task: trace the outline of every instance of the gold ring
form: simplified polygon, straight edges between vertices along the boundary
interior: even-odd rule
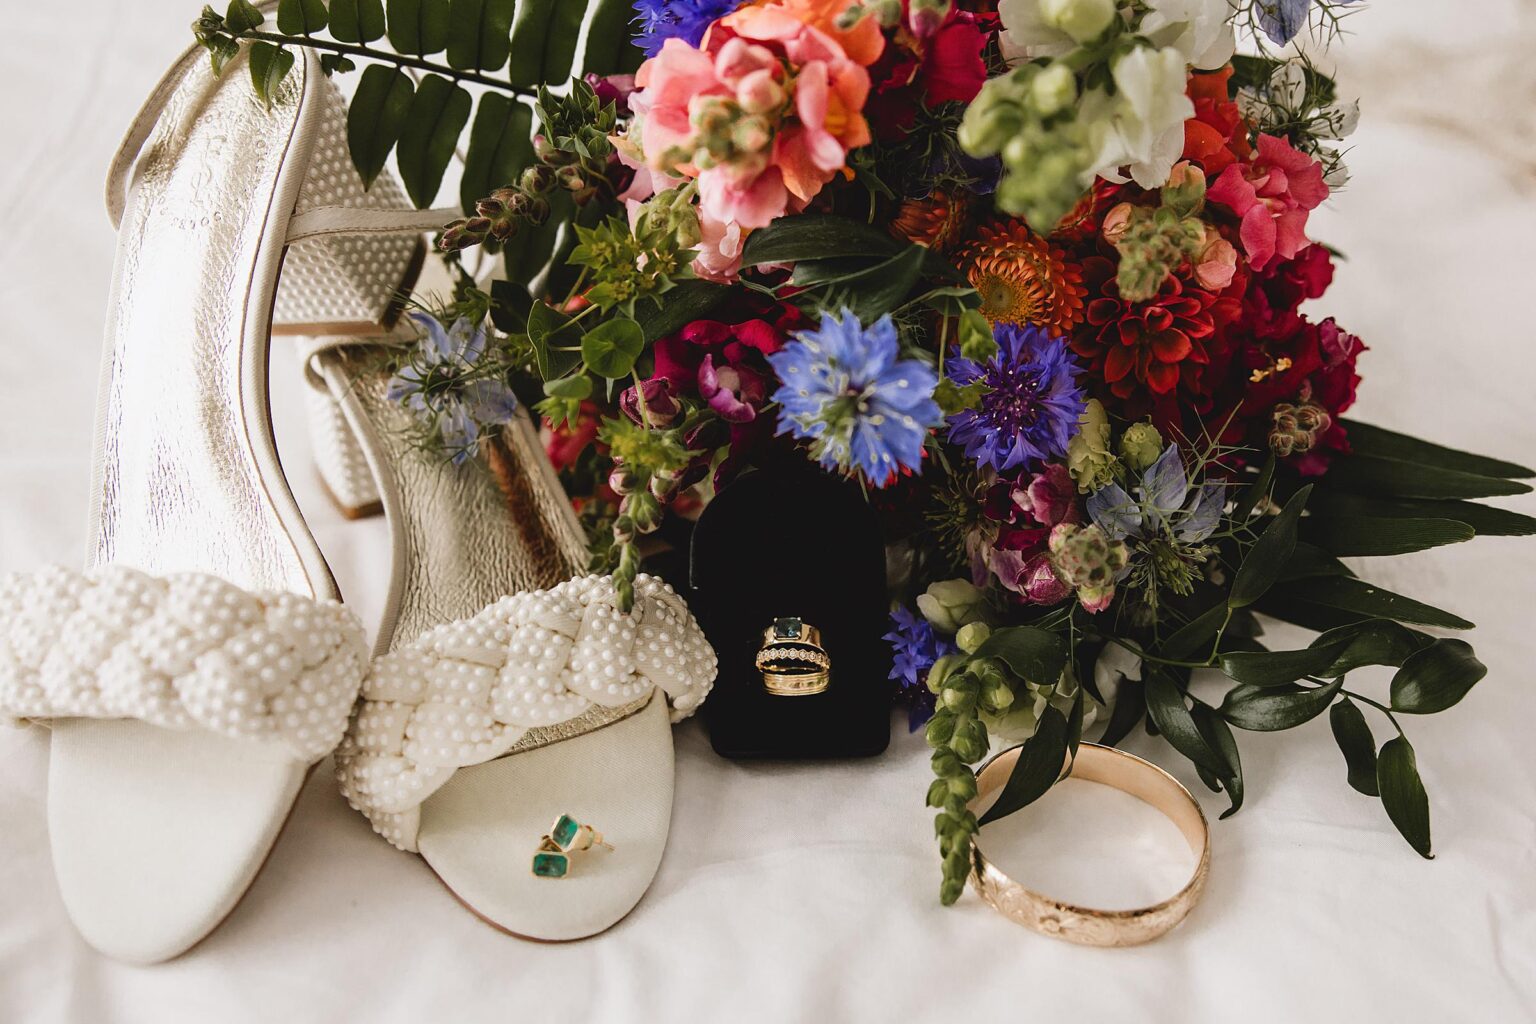
[[[1076,906],[1039,894],[1014,881],[986,859],[977,843],[973,849],[973,867],[969,882],[982,899],[1003,915],[1039,933],[1081,945],[1116,947],[1143,944],[1164,934],[1181,922],[1199,899],[1207,883],[1210,857],[1209,827],[1198,803],[1180,782],[1157,766],[1119,749],[1083,742],[1071,764],[1070,777],[1107,785],[1133,795],[1168,817],[1179,829],[1198,860],[1191,879],[1177,894],[1155,905],[1138,909],[1109,911]],[[970,807],[978,813],[990,796],[1002,788],[1013,769],[1021,748],[1013,748],[988,761],[978,773],[978,792]]]
[[[755,657],[755,666],[762,675],[764,688],[773,696],[795,696],[816,694],[826,691],[830,682],[831,659],[821,645],[821,631],[796,616],[780,616],[763,633],[763,642]]]

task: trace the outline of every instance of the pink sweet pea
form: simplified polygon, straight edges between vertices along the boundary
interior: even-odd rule
[[[1052,528],[1063,523],[1074,524],[1082,521],[1076,488],[1066,467],[1054,464],[1047,466],[1024,486],[1010,489],[1003,507],[988,515],[1000,514],[1005,520],[992,549],[986,553],[986,565],[1004,587],[1028,604],[1053,605],[1072,595],[1072,588],[1059,579],[1049,562],[1048,541]]]
[[[1285,139],[1260,134],[1256,154],[1251,162],[1229,164],[1207,191],[1207,200],[1225,205],[1241,218],[1240,237],[1250,264],[1261,271],[1277,258],[1291,259],[1311,244],[1304,233],[1309,212],[1329,196],[1320,162],[1294,149]]]

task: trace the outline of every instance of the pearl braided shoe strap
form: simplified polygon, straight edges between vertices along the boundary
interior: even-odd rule
[[[442,625],[375,660],[350,730],[336,753],[338,782],[349,803],[371,820],[376,831],[402,850],[415,852],[421,805],[459,769],[578,735],[614,721],[615,714],[588,714],[606,709],[643,708],[657,688],[666,694],[674,723],[691,714],[707,696],[716,674],[716,656],[682,599],[662,581],[642,574],[635,581],[635,606],[628,617],[619,612],[611,577],[577,577],[548,590],[506,596],[472,618]]]
[[[68,717],[137,719],[172,730],[201,729],[232,738],[281,742],[298,762],[310,763],[330,752],[342,737],[367,664],[365,633],[352,612],[334,601],[313,599],[286,592],[251,593],[211,574],[181,573],[156,577],[123,566],[109,565],[83,572],[55,567],[0,579],[0,718],[43,720]]]

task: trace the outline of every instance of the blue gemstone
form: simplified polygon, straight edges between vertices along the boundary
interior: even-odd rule
[[[790,640],[797,640],[801,635],[803,624],[799,617],[781,617],[774,620],[773,633],[775,639]]]

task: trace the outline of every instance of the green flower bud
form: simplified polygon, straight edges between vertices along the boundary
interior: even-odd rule
[[[916,600],[919,612],[939,631],[953,635],[964,625],[981,619],[985,612],[986,593],[963,578],[932,583]]]
[[[997,714],[1005,713],[1012,706],[1015,696],[1013,689],[1006,684],[999,682],[988,686],[984,690],[981,697],[981,704],[988,711]]]
[[[975,775],[969,772],[965,772],[950,777],[946,780],[941,780],[941,784],[946,785],[950,794],[965,804],[977,796],[977,781]]]
[[[941,748],[934,752],[931,758],[931,766],[935,774],[943,778],[967,771],[966,767],[953,752],[947,749]]]
[[[968,716],[960,719],[954,727],[953,734],[950,739],[950,747],[963,762],[974,763],[981,760],[987,752],[987,730],[977,718]]]
[[[940,692],[949,676],[961,665],[961,659],[953,655],[946,655],[939,658],[929,670],[926,680],[926,684],[929,690],[935,694]]]
[[[1048,25],[1065,33],[1080,44],[1094,40],[1107,29],[1116,13],[1115,0],[1039,0],[1039,9],[1042,20]]]
[[[964,892],[965,883],[964,879],[955,879],[946,877],[941,885],[940,891],[941,903],[946,906],[953,905]]]
[[[930,786],[926,800],[927,805],[931,807],[943,807],[950,794],[951,790],[947,781],[943,779],[936,779]]]
[[[930,746],[939,747],[949,743],[956,728],[957,719],[953,713],[941,708],[937,710],[926,726],[925,737]]]
[[[630,516],[620,515],[613,524],[613,536],[616,543],[627,545],[633,542],[636,534],[636,523]]]
[[[1076,76],[1066,65],[1058,62],[1050,65],[1034,76],[1030,88],[1030,95],[1038,112],[1045,118],[1071,106],[1076,100],[1078,94]]]
[[[944,707],[956,713],[968,712],[975,707],[977,699],[977,692],[974,687],[968,688],[949,686],[944,689],[940,696]]]
[[[966,653],[974,653],[991,634],[991,628],[984,622],[970,622],[960,628],[956,636],[956,643],[959,648]]]
[[[1162,453],[1164,446],[1163,440],[1158,430],[1150,422],[1139,422],[1128,427],[1122,436],[1119,445],[1121,458],[1129,469],[1138,473],[1150,467]]]
[[[1106,411],[1098,400],[1090,399],[1080,420],[1078,433],[1071,438],[1068,447],[1068,468],[1081,493],[1090,493],[1112,482],[1118,461],[1109,448],[1110,427]]]

